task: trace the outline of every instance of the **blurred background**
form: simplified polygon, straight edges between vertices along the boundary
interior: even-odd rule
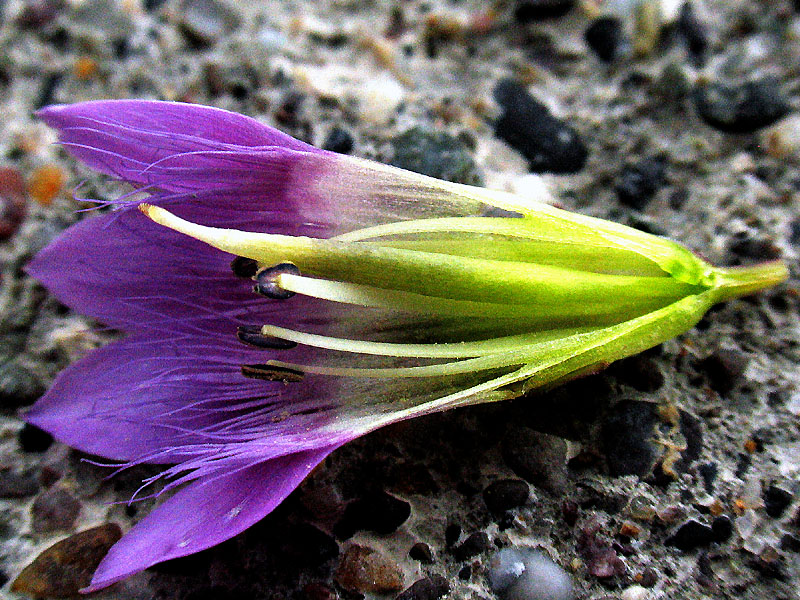
[[[115,477],[21,420],[25,409],[45,391],[58,371],[114,335],[64,308],[23,271],[31,257],[73,222],[92,215],[86,200],[115,198],[124,187],[76,165],[34,113],[44,105],[105,98],[147,98],[203,103],[243,113],[320,147],[385,162],[440,178],[533,195],[547,187],[561,206],[675,238],[717,264],[732,265],[783,257],[794,273],[787,285],[713,310],[692,332],[555,391],[499,405],[460,410],[392,427],[336,451],[279,509],[257,526],[217,548],[152,568],[96,596],[101,598],[175,600],[389,598],[527,599],[798,598],[800,579],[800,420],[797,252],[800,245],[800,117],[796,113],[800,83],[800,2],[787,0],[322,0],[316,1],[152,0],[0,0],[0,593],[10,598],[75,596],[109,545],[151,508],[153,500],[124,505],[152,469],[136,467]],[[530,566],[543,588],[524,582],[508,587],[501,548],[539,548]]]

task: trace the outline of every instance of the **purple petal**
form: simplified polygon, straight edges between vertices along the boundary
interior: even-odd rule
[[[343,432],[346,421],[342,419],[337,433],[323,427],[332,422],[338,403],[327,394],[325,379],[305,381],[298,386],[246,378],[241,373],[241,365],[263,362],[264,351],[237,343],[235,336],[172,337],[149,332],[121,340],[94,351],[62,372],[48,391],[27,413],[25,420],[49,432],[61,441],[80,450],[115,460],[160,463],[180,462],[195,459],[213,458],[215,453],[236,458],[244,455],[264,459],[324,445]]]
[[[267,147],[274,146],[306,152],[318,152],[315,148],[248,117],[211,107],[184,103],[134,100],[108,100],[45,107],[37,113],[48,125],[59,130],[62,140],[74,155],[96,170],[125,179],[126,174],[175,154],[213,150],[227,150],[237,147]],[[116,160],[110,161],[111,156],[116,156]]]
[[[194,553],[220,543],[238,534],[261,519],[274,509],[336,446],[330,446],[314,451],[302,452],[258,464],[208,480],[197,481],[184,488],[145,517],[111,549],[96,571],[90,586],[82,591],[91,592],[103,588],[160,562]]]

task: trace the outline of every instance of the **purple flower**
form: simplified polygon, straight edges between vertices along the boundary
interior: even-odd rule
[[[88,590],[99,589],[159,562],[197,552],[236,535],[269,513],[336,447],[388,423],[449,408],[519,396],[534,386],[556,383],[655,345],[691,327],[713,303],[753,291],[785,279],[785,267],[777,263],[740,270],[715,269],[673,242],[607,222],[576,215],[498,192],[443,182],[379,164],[319,150],[243,116],[196,105],[141,101],[103,101],[45,108],[38,115],[59,132],[61,143],[91,168],[134,185],[136,195],[109,202],[119,209],[78,222],[38,255],[27,269],[67,306],[128,334],[67,368],[26,418],[69,446],[127,464],[164,464],[165,490],[178,490],[121,538],[100,565]]]

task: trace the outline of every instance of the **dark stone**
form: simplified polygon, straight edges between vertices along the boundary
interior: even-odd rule
[[[409,557],[423,564],[432,564],[434,560],[433,556],[433,552],[430,546],[423,542],[418,542],[413,545],[409,551]]]
[[[19,472],[8,469],[0,469],[0,498],[21,498],[34,495],[39,491],[39,482],[35,472],[31,471]]]
[[[57,531],[65,531],[72,528],[81,510],[81,503],[68,492],[60,487],[44,490],[35,500],[31,508],[32,520],[32,530],[38,533],[49,533]]]
[[[477,184],[480,180],[472,154],[462,140],[442,131],[435,131],[416,126],[392,138],[393,157],[390,164],[410,171],[456,183]]]
[[[335,127],[330,131],[323,144],[322,149],[343,154],[348,154],[353,150],[354,142],[352,135],[346,130],[340,127]]]
[[[445,542],[447,547],[451,547],[457,542],[461,535],[462,531],[461,526],[456,523],[451,523],[446,527],[445,532]]]
[[[800,219],[796,219],[790,223],[790,233],[789,240],[792,244],[796,246],[800,246]]]
[[[638,210],[642,210],[665,183],[666,160],[662,157],[651,157],[642,160],[635,164],[625,166],[617,180],[615,188],[620,202],[625,205]]]
[[[781,250],[772,240],[764,238],[753,238],[745,235],[740,237],[735,237],[729,242],[728,247],[729,252],[739,257],[746,259],[760,261],[766,261],[780,258],[781,254]]]
[[[731,519],[723,514],[714,518],[711,527],[713,534],[713,541],[717,543],[723,543],[728,541],[731,537],[733,533],[733,523]]]
[[[44,431],[33,425],[26,423],[18,433],[18,442],[21,449],[25,452],[40,453],[46,451],[51,445],[53,441],[53,437],[48,432]]]
[[[568,482],[567,457],[567,446],[565,441],[561,438],[544,433],[537,432],[527,427],[520,427],[512,426],[502,441],[502,455],[507,465],[519,476],[531,483],[555,495],[559,495],[565,492]]]
[[[76,534],[58,542],[45,550],[29,565],[24,569],[10,587],[13,592],[39,597],[63,597],[78,596],[79,591],[90,583],[92,574],[113,544],[119,540],[122,534],[120,527],[115,524],[105,524]]]
[[[458,578],[463,581],[469,581],[472,576],[472,565],[466,565],[460,569],[458,573]]]
[[[521,23],[526,23],[556,18],[566,15],[575,6],[575,0],[517,0],[514,15],[517,21]]]
[[[384,492],[369,492],[362,497],[348,504],[341,520],[334,526],[334,534],[341,539],[348,539],[357,531],[371,531],[383,535],[394,532],[399,527],[409,518],[411,510],[409,503]]]
[[[780,518],[791,503],[793,498],[792,494],[788,491],[778,487],[773,484],[768,487],[763,493],[763,498],[765,505],[765,511],[771,518]]]
[[[609,63],[614,61],[618,54],[620,46],[624,38],[623,33],[623,24],[620,18],[612,16],[603,16],[593,21],[586,31],[584,36],[587,44],[596,54],[603,61]]]
[[[472,534],[460,545],[452,550],[453,555],[458,562],[463,561],[478,555],[488,550],[491,545],[489,537],[485,532],[480,531]]]
[[[747,357],[739,351],[724,349],[720,349],[698,363],[699,369],[705,373],[709,380],[710,386],[720,394],[727,394],[737,387],[742,379],[748,363]]]
[[[644,354],[639,354],[634,356],[618,361],[612,365],[611,372],[620,383],[626,384],[642,392],[654,392],[660,389],[663,385],[665,380],[663,375],[656,362]]]
[[[529,169],[534,172],[573,173],[580,171],[585,164],[588,156],[588,150],[574,129],[553,116],[545,105],[533,98],[522,84],[512,79],[500,80],[495,88],[494,97],[502,109],[502,113],[495,123],[495,135],[513,147],[529,160]]]
[[[672,546],[686,552],[698,547],[706,546],[715,541],[716,536],[712,528],[695,520],[690,519],[679,527],[672,536],[665,541],[666,545]]]
[[[698,471],[703,480],[705,489],[708,494],[712,494],[714,490],[714,485],[718,472],[718,467],[716,463],[705,463],[698,466]]]
[[[33,404],[45,391],[41,381],[28,369],[22,366],[17,361],[11,360],[0,366],[0,408],[12,409]]]
[[[407,589],[400,593],[395,600],[437,600],[449,593],[450,589],[449,582],[442,575],[435,574],[419,580]]]
[[[694,10],[692,3],[688,1],[683,4],[677,24],[679,32],[685,41],[690,54],[694,59],[697,64],[702,64],[705,58],[708,47],[708,33],[706,25],[699,20]]]
[[[635,475],[644,476],[651,472],[655,464],[657,457],[652,441],[656,418],[654,406],[649,403],[625,400],[616,404],[602,425],[601,434],[601,442],[611,476]]]
[[[696,110],[705,123],[721,131],[728,133],[751,133],[770,125],[786,115],[790,111],[790,106],[781,91],[778,80],[772,76],[759,80],[750,81],[737,85],[728,85],[720,83],[710,83],[693,91],[693,98]]]
[[[490,511],[494,513],[500,513],[504,511],[524,505],[527,501],[529,496],[529,489],[528,485],[525,481],[514,479],[502,479],[494,482],[484,489],[483,494],[483,498]]]

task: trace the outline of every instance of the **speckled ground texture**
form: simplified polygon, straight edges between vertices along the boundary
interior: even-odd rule
[[[21,598],[9,589],[23,568],[52,543],[106,522],[128,529],[154,501],[123,505],[150,470],[137,468],[107,480],[108,471],[24,425],[21,416],[63,367],[112,335],[63,307],[21,270],[28,259],[68,224],[88,215],[75,197],[111,198],[124,188],[88,172],[68,157],[32,113],[41,105],[104,98],[173,99],[204,103],[248,114],[312,143],[457,179],[528,194],[548,186],[561,206],[669,235],[719,265],[784,257],[793,276],[777,289],[715,308],[694,330],[651,351],[559,389],[499,405],[474,408],[405,423],[350,444],[332,455],[278,510],[254,528],[215,549],[151,569],[97,596],[106,598],[179,600],[376,598],[353,572],[375,567],[389,599],[429,576],[401,597],[487,599],[498,597],[487,582],[492,556],[501,547],[537,547],[571,575],[576,599],[800,598],[800,336],[797,255],[800,248],[800,125],[794,115],[800,83],[800,3],[786,0],[696,0],[681,14],[681,2],[525,2],[342,0],[221,3],[217,0],[0,0],[0,97],[3,125],[0,129],[0,233],[0,597]],[[552,159],[566,173],[531,175],[534,161],[500,139],[496,91],[499,83],[527,91],[551,113],[545,128],[573,127],[588,156]],[[67,177],[52,202],[36,178],[56,178],[48,164]],[[724,102],[723,122],[715,122],[705,103]],[[13,194],[17,174],[31,193]],[[613,18],[585,34],[597,18],[610,13]],[[55,583],[45,595],[70,593]],[[723,85],[740,90],[726,100]]]

